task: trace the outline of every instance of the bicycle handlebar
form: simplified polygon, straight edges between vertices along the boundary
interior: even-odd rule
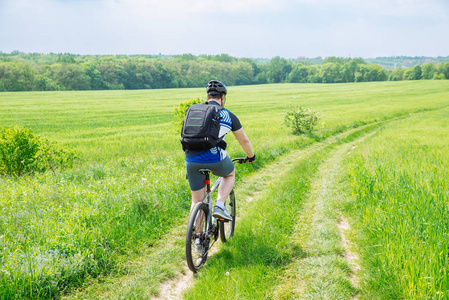
[[[255,161],[255,156],[252,158],[245,157],[243,158],[236,158],[232,159],[232,162],[236,162],[240,164],[245,163],[247,163]]]
[[[233,161],[231,162],[236,162],[240,164],[244,163],[245,158],[235,158],[231,160]]]

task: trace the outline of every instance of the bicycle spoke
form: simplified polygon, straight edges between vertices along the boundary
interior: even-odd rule
[[[186,257],[187,263],[190,269],[195,272],[204,264],[206,260],[209,247],[209,243],[210,239],[206,234],[207,228],[207,224],[208,208],[207,204],[203,203],[198,203],[194,208],[191,213],[189,220],[187,231],[186,240]]]

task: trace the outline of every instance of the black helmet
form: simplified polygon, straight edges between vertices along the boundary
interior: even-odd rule
[[[210,80],[208,84],[206,89],[207,93],[216,92],[217,93],[224,93],[226,96],[227,92],[227,89],[224,83],[221,82],[217,80]],[[212,93],[214,94],[216,93]]]

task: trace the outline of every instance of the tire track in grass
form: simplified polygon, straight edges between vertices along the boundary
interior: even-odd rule
[[[347,238],[346,233],[351,229],[350,225],[345,217],[342,217],[340,221],[339,221],[337,225],[339,229],[341,237],[341,243],[344,250],[344,256],[350,266],[351,271],[350,276],[350,283],[355,289],[359,289],[359,282],[358,273],[360,269],[359,261],[359,257],[357,253],[353,251],[350,240]]]
[[[360,137],[374,130],[386,122],[380,122],[344,132],[321,143],[315,144],[307,149],[294,151],[278,160],[282,163],[290,156],[289,166],[281,165],[278,173],[271,167],[251,177],[252,181],[257,182],[266,176],[263,172],[272,173],[272,180],[265,182],[262,197],[254,197],[249,207],[244,209],[236,237],[218,253],[217,259],[203,271],[195,282],[195,286],[185,294],[186,299],[198,299],[204,297],[247,299],[254,299],[259,297],[269,299],[282,299],[294,297],[303,293],[297,280],[291,281],[287,292],[282,288],[276,291],[276,286],[283,277],[295,278],[295,270],[284,272],[284,268],[288,270],[292,257],[302,259],[311,256],[306,250],[308,245],[299,243],[292,245],[289,240],[294,239],[293,230],[290,220],[297,220],[297,207],[301,207],[303,199],[307,199],[310,189],[308,181],[316,183],[313,178],[317,177],[319,166],[328,160],[328,156],[338,151],[343,152],[347,151],[347,144]],[[337,227],[338,219],[333,223],[337,229],[335,233],[335,245],[323,243],[323,248],[332,247],[339,249],[336,261],[331,261],[327,265],[325,260],[322,269],[338,271],[343,267],[339,275],[347,287],[346,300],[355,295],[355,291],[349,284],[349,267],[343,256],[344,251],[340,244],[341,236]],[[304,214],[315,219],[316,230],[321,231],[326,235],[328,230],[320,225],[320,216],[312,211],[304,209]],[[293,184],[292,178],[303,182],[299,184]],[[277,212],[270,211],[275,207],[281,207],[282,213],[276,208]],[[340,289],[342,284],[336,284],[334,291]],[[297,199],[292,201],[293,194]],[[274,202],[271,206],[265,203]],[[318,274],[308,274],[313,277]],[[313,191],[317,190],[314,184]],[[314,294],[319,298],[320,294]],[[332,277],[330,281],[336,280]],[[325,282],[320,282],[325,286]]]
[[[240,213],[244,210],[245,204],[252,202],[261,193],[268,183],[279,176],[280,172],[286,170],[285,166],[291,164],[298,159],[298,152],[302,152],[304,154],[314,152],[320,146],[314,145],[306,150],[299,151],[295,151],[282,157],[282,161],[277,160],[257,173],[242,180],[240,186],[244,186],[246,190],[250,190],[252,192],[245,197],[243,192],[241,189],[236,188],[236,194],[239,195],[242,191],[243,200],[239,199],[237,201],[238,217],[236,221],[238,227]],[[182,299],[183,292],[187,290],[194,281],[195,277],[186,266],[183,272],[178,274],[173,278],[161,284],[159,296],[151,298],[155,300],[170,299]],[[217,241],[208,256],[208,261],[213,260],[213,255],[219,251],[221,243]],[[252,188],[247,188],[249,184]],[[185,265],[185,260],[181,262]]]
[[[342,216],[342,206],[345,202],[346,193],[344,184],[342,183],[344,174],[344,159],[357,145],[377,132],[376,130],[354,141],[340,145],[329,153],[329,157],[321,165],[313,184],[295,231],[297,245],[307,253],[304,257],[297,258],[289,267],[286,272],[287,276],[276,292],[279,298],[304,299],[358,299],[358,272],[359,268],[357,255],[352,249],[351,243],[346,233],[351,231],[349,216]]]
[[[186,221],[182,222],[142,256],[140,260],[131,263],[129,274],[112,276],[101,283],[89,285],[82,290],[66,296],[63,299],[181,299],[183,292],[194,284],[197,280],[186,267],[185,260],[184,245]],[[238,209],[238,215],[244,215],[247,205],[258,200],[268,186],[282,174],[291,168],[299,160],[305,156],[319,151],[327,145],[335,143],[346,136],[370,126],[377,126],[372,124],[361,127],[330,137],[324,141],[313,144],[301,150],[294,150],[276,160],[252,175],[242,179],[239,185],[236,189]],[[221,243],[217,242],[215,246],[216,252],[220,250]],[[214,259],[210,254],[208,262]],[[237,232],[239,225],[239,220],[237,220]]]
[[[130,271],[126,274],[120,274],[116,277],[111,276],[103,282],[86,286],[85,288],[64,297],[66,299],[181,299],[184,291],[191,286],[195,278],[187,267],[185,261],[185,251],[184,246],[187,217],[182,223],[172,230],[137,261],[130,262]],[[256,201],[258,197],[274,179],[291,167],[293,163],[303,156],[314,152],[325,144],[335,142],[337,138],[333,137],[321,143],[314,144],[302,150],[295,150],[281,157],[251,176],[244,178],[236,189],[238,217],[241,215],[248,203]],[[217,242],[214,247],[214,252],[218,251],[221,243]],[[213,253],[209,256],[205,268],[213,258]],[[237,231],[239,224],[239,219],[237,219]]]
[[[338,140],[338,137],[332,137],[325,142],[314,144],[305,149],[292,151],[276,160],[268,166],[253,175],[243,179],[240,186],[244,188],[236,188],[236,195],[242,194],[243,200],[239,199],[237,200],[238,206],[238,217],[248,204],[258,197],[261,192],[275,179],[291,167],[294,162],[304,156],[314,152],[323,147],[323,144],[334,143]],[[183,272],[179,272],[176,276],[161,284],[160,289],[160,294],[152,299],[158,300],[167,299],[182,299],[182,293],[190,287],[189,284],[194,283],[195,276],[190,271],[187,267],[184,267]],[[215,253],[219,251],[221,243],[217,242],[208,255],[208,261],[212,260]],[[249,194],[244,192],[243,189],[250,192]],[[239,218],[235,223],[239,224]],[[185,265],[185,260],[181,262]]]

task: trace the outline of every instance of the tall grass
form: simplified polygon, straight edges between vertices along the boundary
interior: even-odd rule
[[[364,289],[366,299],[449,299],[449,279],[448,275],[449,261],[449,208],[448,204],[449,194],[449,165],[448,155],[449,151],[447,123],[449,112],[448,108],[437,111],[425,113],[400,121],[397,125],[387,128],[363,147],[351,160],[350,171],[353,190],[357,200],[355,206],[359,214],[358,225],[362,232],[361,247],[367,272]]]
[[[184,162],[178,135],[171,126],[171,109],[181,101],[194,97],[202,97],[205,89],[181,89],[175,90],[0,93],[0,126],[17,125],[31,129],[35,133],[76,149],[82,158],[78,166],[59,174],[45,173],[34,177],[14,178],[0,178],[0,298],[54,298],[89,279],[104,274],[126,271],[126,258],[140,253],[143,247],[149,247],[183,216],[189,214],[189,193],[184,171]],[[331,85],[281,84],[230,88],[226,107],[238,115],[259,156],[256,164],[239,168],[239,177],[290,151],[350,127],[376,120],[446,105],[447,86],[442,82],[415,82]],[[289,130],[281,125],[285,111],[291,104],[299,104],[325,113],[325,121],[313,137],[299,137],[289,134]],[[238,146],[229,136],[228,141],[230,156],[243,155]]]

